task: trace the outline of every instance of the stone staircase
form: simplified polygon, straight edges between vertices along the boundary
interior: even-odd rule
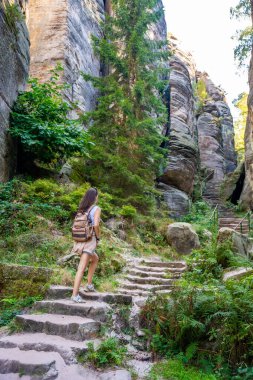
[[[249,231],[249,224],[248,219],[243,220],[243,218],[236,215],[232,209],[225,205],[218,195],[216,191],[212,194],[209,193],[203,197],[206,202],[212,207],[215,208],[217,205],[218,211],[218,225],[219,229],[223,227],[234,229],[234,230],[243,234],[248,235]],[[241,228],[240,223],[242,223],[242,227]]]
[[[16,317],[16,323],[19,332],[1,337],[0,342],[0,380],[18,380],[21,375],[23,380],[49,380],[53,379],[64,380],[84,380],[131,380],[131,374],[125,370],[115,370],[102,373],[90,368],[79,365],[76,358],[78,354],[86,352],[89,342],[93,342],[95,346],[102,340],[101,328],[108,320],[109,316],[113,314],[118,305],[127,305],[134,310],[137,299],[144,302],[147,297],[152,294],[162,293],[169,294],[174,286],[176,281],[186,269],[186,264],[180,261],[174,262],[162,262],[158,260],[149,260],[136,259],[128,261],[124,275],[117,293],[86,293],[80,289],[80,293],[86,302],[79,304],[73,303],[70,299],[72,288],[64,286],[51,286],[47,294],[47,298],[35,303],[30,313],[21,314]],[[138,314],[133,316],[136,323]]]
[[[144,260],[140,259],[135,261],[129,260],[127,263],[123,280],[119,282],[119,287],[118,291],[124,294],[129,294],[135,296],[147,297],[151,294],[169,294],[172,290],[176,280],[180,278],[182,274],[186,269],[186,265],[184,261],[163,262],[159,261]]]

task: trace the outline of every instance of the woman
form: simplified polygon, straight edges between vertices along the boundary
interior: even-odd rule
[[[85,291],[89,292],[93,292],[95,291],[94,287],[92,283],[92,279],[96,269],[98,262],[99,258],[95,251],[98,243],[100,239],[100,227],[99,229],[101,210],[96,204],[98,200],[98,192],[96,188],[90,188],[86,193],[82,199],[79,206],[78,212],[87,213],[89,218],[92,223],[93,228],[93,232],[92,239],[87,242],[83,243],[75,243],[73,248],[73,252],[81,255],[79,264],[75,279],[71,300],[75,302],[84,302],[78,293],[83,276],[85,270],[90,263],[88,274],[88,282],[86,286]]]

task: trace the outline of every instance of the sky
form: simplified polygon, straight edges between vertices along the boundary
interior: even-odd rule
[[[246,24],[246,20],[239,21],[230,19],[230,7],[237,4],[239,0],[163,0],[166,14],[168,32],[173,33],[180,41],[183,49],[192,53],[197,65],[197,69],[201,71],[206,71],[216,85],[220,85],[225,90],[227,99],[234,117],[237,118],[237,112],[231,102],[241,93],[245,91],[248,92],[247,74],[246,70],[238,70],[237,66],[234,60],[233,49],[236,43],[231,38],[237,29],[243,28]]]

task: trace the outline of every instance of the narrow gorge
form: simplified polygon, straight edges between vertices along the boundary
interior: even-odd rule
[[[252,327],[253,303],[253,235],[252,231],[253,191],[252,175],[253,64],[251,59],[249,74],[248,116],[245,135],[245,162],[241,159],[244,153],[238,154],[237,137],[238,119],[233,120],[234,111],[224,89],[206,72],[199,69],[193,54],[183,49],[181,41],[173,34],[168,32],[168,21],[177,15],[168,14],[167,4],[161,0],[0,0],[0,320],[0,380],[70,380],[240,380],[253,378]],[[89,212],[97,202],[102,211],[102,219],[89,225],[96,247],[91,253],[82,248],[80,255],[73,248],[73,220],[80,209],[80,202],[90,189],[97,197],[83,212]],[[72,292],[77,271],[81,268],[84,272],[79,293]],[[249,4],[249,0],[238,0],[237,11]]]

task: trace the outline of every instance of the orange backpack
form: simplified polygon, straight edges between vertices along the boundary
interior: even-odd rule
[[[93,228],[92,223],[89,217],[91,211],[94,206],[89,210],[88,214],[87,212],[78,212],[74,220],[72,228],[72,237],[75,242],[85,242],[89,241],[92,237],[94,229]]]

